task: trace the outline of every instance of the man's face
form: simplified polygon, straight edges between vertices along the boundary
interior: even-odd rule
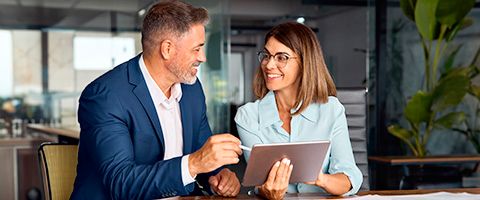
[[[177,52],[170,65],[168,65],[169,70],[177,77],[178,82],[189,84],[193,84],[196,82],[198,69],[201,63],[206,61],[205,53],[203,47],[205,43],[205,29],[203,25],[199,24],[197,25],[193,25],[187,33],[181,38],[177,41],[176,46],[176,52]]]

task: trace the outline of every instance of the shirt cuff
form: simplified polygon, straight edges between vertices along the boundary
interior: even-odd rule
[[[195,177],[193,177],[191,176],[188,168],[189,164],[189,155],[186,155],[182,157],[181,163],[181,167],[182,181],[184,186],[185,186],[191,183],[195,182]]]
[[[348,196],[355,195],[359,190],[361,186],[362,181],[363,182],[363,176],[360,176],[362,179],[361,178],[358,182],[358,178],[355,178],[351,172],[347,170],[339,173],[344,173],[348,178],[351,184],[352,189],[347,192],[341,196]]]

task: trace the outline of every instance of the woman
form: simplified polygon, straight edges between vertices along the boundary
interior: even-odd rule
[[[285,193],[327,192],[334,195],[351,195],[357,192],[362,182],[362,175],[355,163],[352,151],[345,114],[343,106],[336,97],[336,88],[325,64],[318,40],[314,32],[304,25],[297,23],[283,23],[272,28],[266,35],[264,50],[258,53],[260,67],[255,77],[254,84],[254,93],[259,99],[252,103],[248,103],[239,109],[235,118],[238,130],[242,143],[246,146],[252,146],[259,143],[268,143],[291,142],[319,140],[331,140],[330,157],[324,162],[323,169],[319,174],[316,181],[306,183],[288,184],[293,165],[287,159],[277,162],[272,168],[266,182],[262,185],[257,187],[259,194],[269,199],[282,199]],[[246,161],[250,153],[245,152]]]

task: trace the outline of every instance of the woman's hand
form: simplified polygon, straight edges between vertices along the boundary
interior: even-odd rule
[[[294,166],[290,164],[290,160],[285,158],[280,161],[276,162],[270,171],[267,179],[265,183],[258,188],[260,195],[268,199],[282,199],[287,191],[288,186],[290,177]]]
[[[328,175],[324,174],[322,169],[321,171],[320,169],[320,173],[318,175],[316,180],[314,181],[309,182],[305,182],[305,184],[315,185],[322,188],[325,188],[327,181],[328,183],[328,177],[329,179]]]
[[[344,173],[330,174],[324,174],[321,170],[315,181],[309,182],[304,183],[307,184],[315,185],[322,188],[327,192],[333,195],[341,195],[347,193],[352,187],[350,180],[347,175],[343,174]]]

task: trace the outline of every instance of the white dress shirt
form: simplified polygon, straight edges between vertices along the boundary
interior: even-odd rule
[[[179,102],[182,96],[181,84],[179,83],[174,84],[171,88],[171,93],[170,98],[167,98],[150,74],[147,69],[142,55],[139,60],[140,69],[146,82],[146,84],[153,102],[161,125],[165,147],[164,160],[166,160],[183,155],[183,133],[180,109]],[[194,177],[191,177],[188,167],[188,159],[189,155],[182,156],[181,165],[181,171],[183,184],[186,185],[195,181]]]

